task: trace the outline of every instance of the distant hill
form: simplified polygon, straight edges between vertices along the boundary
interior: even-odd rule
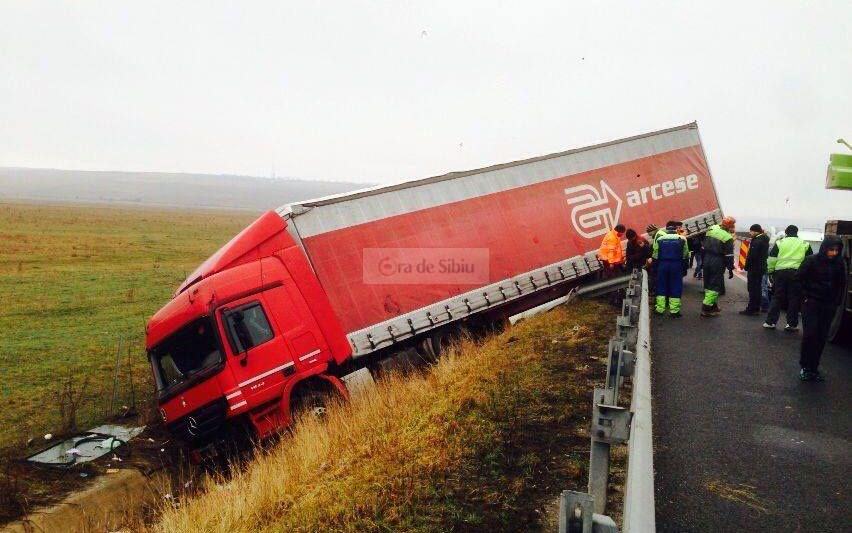
[[[128,205],[198,208],[239,209],[261,211],[277,207],[286,203],[345,192],[370,186],[366,184],[343,182],[301,180],[289,178],[267,178],[244,176],[149,172],[93,171],[0,167],[0,199],[58,202],[123,204]]]

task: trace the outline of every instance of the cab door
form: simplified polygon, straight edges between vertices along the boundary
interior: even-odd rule
[[[288,284],[270,289],[267,293],[271,305],[272,315],[294,357],[294,362],[297,370],[301,372],[328,362],[330,355],[323,337],[308,307],[293,284]]]
[[[232,371],[238,388],[227,395],[231,412],[253,407],[274,399],[279,393],[286,376],[296,372],[292,354],[281,332],[277,330],[271,317],[270,307],[267,296],[261,293],[253,295],[231,302],[217,312],[230,360],[228,365]]]

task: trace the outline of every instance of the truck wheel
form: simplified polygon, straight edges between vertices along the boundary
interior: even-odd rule
[[[333,386],[321,381],[314,380],[297,390],[291,402],[290,409],[290,414],[293,421],[306,417],[322,418],[326,415],[328,407],[333,403],[342,400],[340,394]]]

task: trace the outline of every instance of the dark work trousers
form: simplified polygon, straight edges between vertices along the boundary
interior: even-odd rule
[[[747,271],[747,286],[749,297],[749,301],[746,310],[756,312],[760,311],[761,307],[761,284],[764,273],[759,271]]]
[[[657,276],[656,295],[672,298],[681,298],[683,290],[683,261],[661,260],[657,262]]]
[[[693,274],[693,277],[697,278],[701,278],[703,274],[702,275],[703,263],[703,254],[698,252],[693,252],[692,255],[695,261],[695,266]]]
[[[827,338],[830,326],[836,310],[836,305],[828,304],[811,299],[807,299],[802,306],[802,314],[803,332],[800,357],[800,366],[805,369],[813,371],[817,370]]]
[[[799,317],[799,312],[801,304],[801,284],[796,277],[796,269],[775,270],[774,277],[774,291],[767,317],[766,322],[770,324],[776,324],[779,318],[781,309],[786,307],[786,319],[787,325],[794,327],[798,327]]]

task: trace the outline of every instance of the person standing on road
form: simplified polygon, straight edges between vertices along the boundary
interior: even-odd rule
[[[685,237],[677,233],[677,225],[670,222],[667,226],[665,232],[654,240],[652,256],[657,265],[657,289],[655,301],[655,312],[660,315],[666,314],[667,302],[671,317],[681,318],[681,299],[683,287],[683,270],[688,258],[689,253]]]
[[[736,222],[734,217],[723,217],[722,223],[711,226],[707,231],[703,242],[704,258],[703,266],[704,292],[701,315],[703,317],[716,317],[720,312],[718,305],[718,297],[725,293],[724,280],[724,272],[727,268],[729,280],[733,277],[733,265],[734,243],[732,234],[734,231]]]
[[[822,242],[818,254],[805,258],[798,269],[797,275],[801,284],[803,297],[802,314],[803,332],[800,355],[800,380],[805,381],[822,381],[823,378],[818,369],[821,356],[837,306],[842,304],[844,296],[844,268],[841,262],[843,242],[836,236],[828,236]]]
[[[627,242],[626,253],[626,264],[628,271],[644,268],[647,260],[651,255],[652,252],[650,243],[643,237],[639,235],[631,228],[626,231]]]
[[[798,330],[799,314],[801,303],[801,285],[796,274],[798,269],[805,257],[812,255],[811,244],[797,237],[798,227],[790,224],[785,231],[785,237],[777,241],[769,253],[767,264],[767,272],[770,276],[770,282],[774,290],[766,320],[762,327],[769,329],[775,329],[780,315],[780,309],[786,305],[786,322],[785,331],[794,332]]]
[[[747,288],[749,296],[747,308],[739,313],[750,316],[760,315],[761,306],[762,277],[766,274],[769,249],[769,238],[763,231],[759,224],[753,224],[750,228],[751,240],[745,264],[745,269],[747,272]]]
[[[770,284],[769,279],[769,274],[765,272],[761,282],[761,305],[760,310],[763,314],[768,312],[773,293],[773,289]],[[774,228],[768,232],[766,230],[765,232],[769,238],[769,250],[773,247],[778,237],[774,232]]]
[[[693,278],[702,279],[703,253],[702,243],[703,239],[703,234],[697,234],[688,238],[688,244],[691,252],[690,267],[694,261]]]

